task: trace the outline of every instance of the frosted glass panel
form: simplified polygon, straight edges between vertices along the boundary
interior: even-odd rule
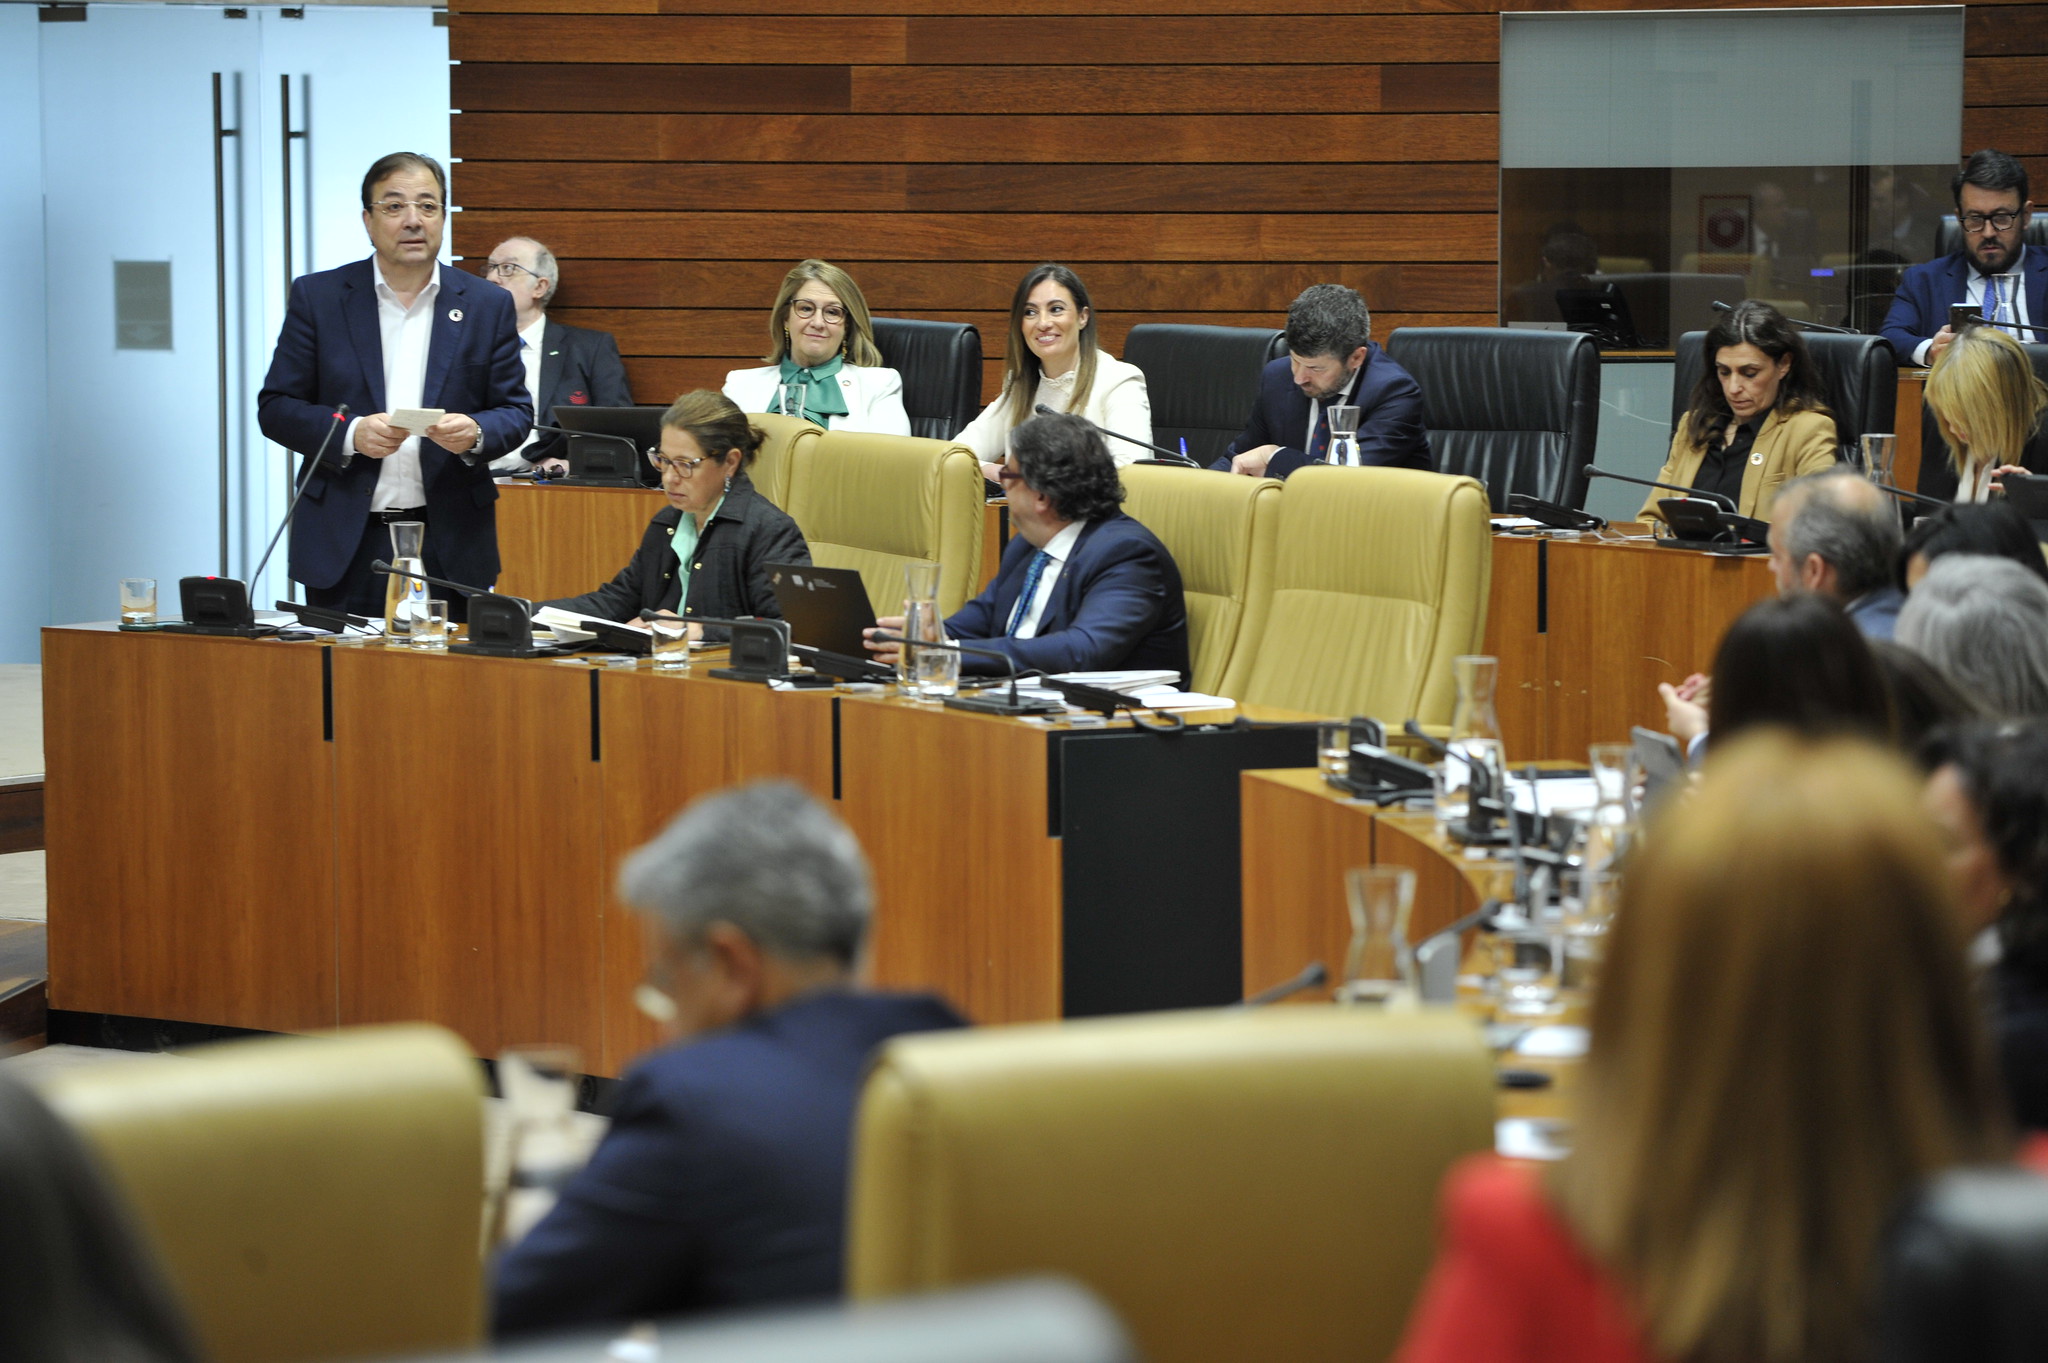
[[[1503,15],[1501,41],[1502,168],[1775,167],[1953,164],[1960,156],[1963,14],[1962,6],[1814,10]]]

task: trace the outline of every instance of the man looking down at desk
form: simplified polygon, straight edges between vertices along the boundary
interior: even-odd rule
[[[1951,182],[1963,241],[1960,249],[1945,257],[1911,267],[1904,274],[1881,329],[1902,366],[1931,367],[1955,338],[1946,312],[1951,305],[1971,304],[1992,324],[2048,325],[2048,253],[2028,250],[2023,240],[2032,212],[2027,171],[2017,158],[1988,148],[1973,154]],[[2019,332],[2019,340],[2033,339],[2032,332]]]
[[[363,224],[374,248],[373,257],[295,280],[269,372],[258,397],[259,425],[265,437],[310,459],[325,448],[292,521],[289,576],[304,585],[309,604],[364,615],[382,615],[387,585],[370,564],[394,557],[389,523],[425,521],[425,572],[486,589],[499,573],[491,460],[521,445],[534,416],[519,357],[514,302],[506,292],[438,262],[446,222],[446,183],[439,163],[415,153],[393,153],[374,163],[362,182]],[[423,430],[394,425],[392,418],[408,410],[444,412]],[[352,409],[345,428],[334,430],[339,404]],[[459,594],[449,602],[458,619],[465,601]]]
[[[943,623],[947,639],[1004,653],[1016,669],[1049,673],[1118,669],[1175,670],[1185,686],[1191,669],[1182,581],[1169,551],[1150,531],[1119,509],[1125,495],[1112,457],[1093,423],[1075,414],[1038,415],[1014,429],[998,476],[1007,494],[1015,534],[989,587]],[[962,657],[962,672],[999,673],[995,661],[968,653]],[[900,646],[870,637],[866,646],[880,661],[894,663]],[[882,632],[901,632],[901,616],[878,621]]]
[[[1211,467],[1216,471],[1283,478],[1302,465],[1327,462],[1331,437],[1327,413],[1331,406],[1359,407],[1358,450],[1362,465],[1431,470],[1423,396],[1413,377],[1370,340],[1370,313],[1362,297],[1349,287],[1327,282],[1307,287],[1289,307],[1285,337],[1289,355],[1269,362],[1261,374],[1259,395],[1244,431]]]
[[[493,1332],[506,1335],[836,1296],[841,1290],[848,1165],[855,1109],[870,1054],[893,1035],[962,1026],[960,1016],[933,996],[868,992],[854,982],[873,902],[861,847],[846,827],[792,783],[765,783],[710,796],[693,805],[622,865],[619,893],[646,916],[650,967],[637,998],[679,1038],[635,1063],[620,1082],[610,1129],[588,1164],[568,1182],[553,1210],[498,1262]]]
[[[660,445],[648,456],[660,473],[668,506],[653,517],[634,556],[611,581],[585,595],[539,603],[578,615],[619,622],[636,622],[645,609],[673,615],[732,619],[745,616],[782,617],[765,565],[773,563],[806,564],[811,561],[807,545],[794,521],[757,492],[746,472],[761,445],[762,435],[731,400],[716,391],[700,390],[680,396],[663,415]],[[690,638],[705,637],[705,627],[691,623]],[[712,638],[723,638],[727,631],[712,626]]]
[[[1902,537],[1889,497],[1851,468],[1842,468],[1794,479],[1778,493],[1768,535],[1772,573],[1781,596],[1805,590],[1832,599],[1867,638],[1890,639],[1904,596],[1893,580]]]

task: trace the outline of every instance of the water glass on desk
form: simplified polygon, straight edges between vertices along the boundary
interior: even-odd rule
[[[442,652],[447,650],[449,631],[449,602],[441,599],[430,599],[426,604],[424,612],[417,617],[411,641],[413,647],[422,651]]]
[[[119,601],[120,619],[123,624],[134,624],[152,621],[156,615],[157,584],[154,578],[121,578],[119,582]]]
[[[688,621],[675,617],[661,617],[648,622],[653,639],[652,655],[655,668],[664,671],[686,670],[689,664],[688,637]]]
[[[805,419],[806,386],[802,384],[784,384],[778,386],[778,405],[780,413],[801,420]]]
[[[1353,742],[1350,722],[1340,720],[1319,723],[1317,727],[1318,739],[1318,767],[1324,778],[1348,776]]]
[[[1407,938],[1416,878],[1413,869],[1396,866],[1354,868],[1346,872],[1348,907],[1353,931],[1346,961],[1345,980],[1337,992],[1339,1002],[1387,1007],[1411,1006],[1419,997],[1413,954]]]
[[[1880,483],[1889,484],[1893,483],[1893,469],[1896,452],[1896,436],[1892,434],[1863,434],[1860,441],[1863,470],[1867,478]]]

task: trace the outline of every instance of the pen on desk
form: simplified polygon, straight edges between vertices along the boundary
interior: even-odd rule
[[[1187,443],[1184,437],[1178,439],[1178,449],[1180,454],[1184,459],[1188,457]]]

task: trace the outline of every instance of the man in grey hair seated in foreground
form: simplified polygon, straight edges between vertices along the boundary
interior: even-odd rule
[[[1895,640],[1921,654],[1952,682],[1998,717],[2011,719],[2048,718],[2048,586],[2035,574],[2009,559],[1969,554],[1948,554],[1937,559],[1913,590],[1899,616]]]
[[[619,893],[647,917],[650,967],[638,997],[679,1039],[639,1060],[620,1083],[610,1130],[587,1166],[567,1184],[556,1207],[497,1265],[493,1332],[501,1336],[832,1296],[841,1290],[849,1150],[855,1110],[870,1053],[895,1034],[962,1026],[959,1016],[934,997],[867,992],[854,982],[872,906],[867,864],[851,831],[795,785],[772,782],[709,796],[691,806],[622,865]]]
[[[1905,598],[1892,581],[1903,535],[1890,497],[1852,469],[1839,468],[1794,479],[1778,491],[1768,535],[1772,570],[1780,595],[1809,590],[1836,601],[1867,638],[1890,639]]]

